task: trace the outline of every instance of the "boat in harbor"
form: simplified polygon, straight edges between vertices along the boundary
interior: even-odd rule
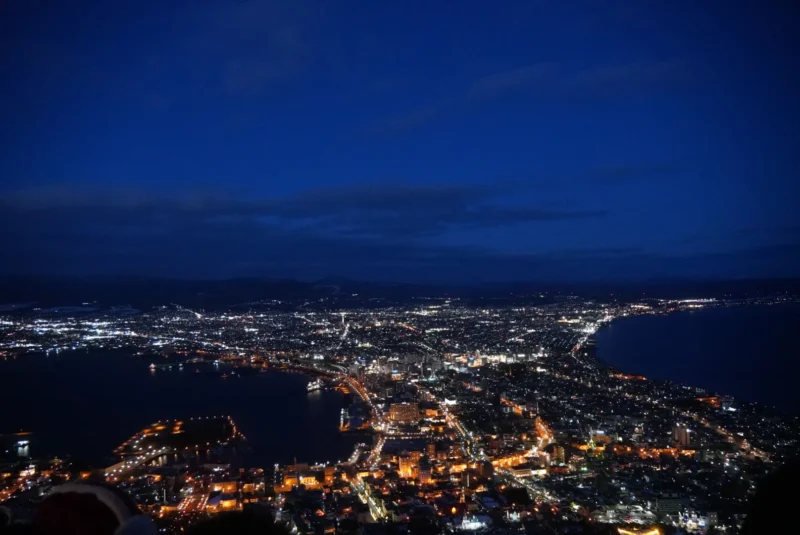
[[[307,386],[307,392],[313,392],[319,390],[320,390],[324,387],[324,383],[318,378],[313,381],[309,382]]]

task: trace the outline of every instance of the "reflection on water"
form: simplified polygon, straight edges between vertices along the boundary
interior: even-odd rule
[[[0,406],[14,409],[3,411],[0,432],[33,431],[32,454],[67,454],[96,463],[105,462],[115,447],[146,426],[158,420],[229,414],[247,437],[252,452],[246,453],[247,463],[260,466],[289,462],[294,458],[310,462],[346,459],[359,438],[338,433],[339,413],[345,402],[343,395],[333,390],[306,393],[307,376],[273,371],[241,375],[233,374],[224,379],[214,373],[195,373],[187,366],[185,370],[150,370],[148,361],[135,358],[127,351],[67,351],[52,356],[30,355],[0,363],[0,374],[5,380],[5,387],[0,389]]]

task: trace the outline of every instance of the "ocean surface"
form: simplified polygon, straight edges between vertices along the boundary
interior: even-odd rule
[[[656,379],[666,379],[732,396],[743,401],[753,401],[776,407],[784,412],[800,414],[800,388],[797,383],[800,372],[800,346],[797,341],[800,330],[800,304],[770,306],[714,308],[656,316],[640,316],[620,319],[602,328],[597,334],[597,355],[601,360],[626,372],[637,373]]]
[[[253,450],[247,456],[247,464],[259,466],[290,462],[296,457],[298,461],[317,462],[347,459],[355,444],[370,439],[363,436],[343,435],[338,430],[340,411],[345,404],[344,395],[334,390],[306,393],[307,375],[275,371],[223,378],[218,374],[186,371],[148,370],[149,361],[134,357],[130,351],[95,351],[64,351],[56,355],[28,355],[0,363],[0,434],[22,430],[34,432],[31,455],[50,454],[67,454],[94,464],[104,462],[116,446],[147,425],[161,419],[184,419],[198,416],[231,415]]]

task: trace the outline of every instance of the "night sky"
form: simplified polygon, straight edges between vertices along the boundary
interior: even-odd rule
[[[800,144],[799,7],[791,1],[455,1],[165,0],[161,1],[1,0],[0,5],[0,217],[4,251],[0,271],[7,274],[167,276],[189,278],[255,276],[312,279],[329,276],[408,282],[568,281],[634,281],[670,278],[786,277],[800,275]]]

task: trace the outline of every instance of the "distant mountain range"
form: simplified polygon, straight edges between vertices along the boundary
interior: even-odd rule
[[[277,300],[290,302],[323,300],[330,306],[344,306],[400,304],[426,297],[457,297],[469,302],[502,303],[541,301],[560,295],[570,294],[605,299],[629,299],[645,297],[663,297],[670,298],[774,295],[779,293],[800,294],[800,279],[716,281],[656,281],[632,284],[544,283],[529,282],[454,286],[354,281],[346,278],[332,277],[310,282],[289,279],[241,278],[218,280],[188,280],[159,278],[101,277],[90,278],[60,277],[17,277],[0,278],[0,304],[35,302],[37,306],[65,306],[93,303],[101,306],[128,305],[142,308],[173,303],[189,307],[214,308],[241,307],[267,300]]]

